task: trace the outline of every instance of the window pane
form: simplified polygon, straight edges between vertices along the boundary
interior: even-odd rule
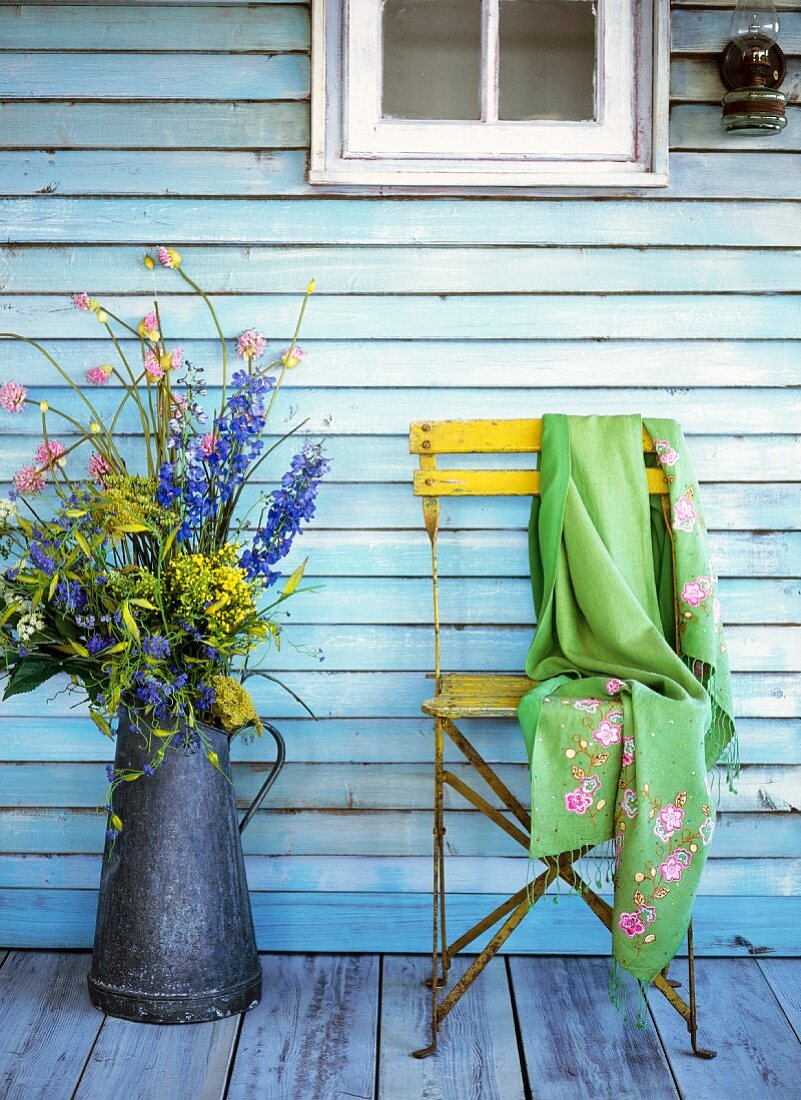
[[[384,117],[410,119],[475,120],[480,118],[481,26],[481,0],[385,0],[383,11],[383,87],[382,112]]]
[[[500,34],[499,117],[504,120],[589,120],[595,118],[596,4],[591,0],[500,0]]]

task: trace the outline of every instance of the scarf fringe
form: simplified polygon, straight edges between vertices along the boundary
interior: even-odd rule
[[[711,707],[711,724],[706,734],[707,758],[712,760],[713,765],[719,763],[725,765],[726,786],[732,794],[737,794],[736,785],[741,769],[738,734],[732,716],[720,700],[716,679],[716,670],[714,666],[688,654],[682,654],[682,660],[702,684],[710,697]],[[720,802],[721,786],[721,774],[717,771],[717,801]]]
[[[647,993],[650,982],[635,978],[622,968],[616,958],[612,955],[610,962],[608,989],[610,1001],[615,1009],[623,1015],[623,1023],[627,1021],[631,1008],[634,1008],[636,1015],[636,1027],[640,1029],[648,1028],[648,1008]]]

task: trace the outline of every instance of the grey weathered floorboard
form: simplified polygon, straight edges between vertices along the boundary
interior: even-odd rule
[[[386,956],[383,962],[379,1088],[380,1100],[521,1100],[525,1094],[507,974],[502,959],[495,959],[443,1023],[437,1055],[421,1060],[410,1057],[412,1050],[426,1046],[429,1040],[430,994],[422,982],[431,974],[431,958]],[[472,960],[464,957],[454,960],[449,987],[459,978]]]
[[[107,1017],[75,1096],[75,1100],[109,1100],[112,1096],[125,1100],[222,1100],[239,1023],[239,1016],[218,1021],[186,1025],[149,1025]]]
[[[246,1014],[227,1097],[231,1100],[337,1100],[345,1097],[372,1100],[374,1091],[377,1030],[379,956],[266,955],[262,957],[264,986],[262,1003]]]
[[[795,1032],[797,1037],[801,1040],[801,958],[760,958],[757,963]]]
[[[717,1050],[719,1056],[706,1062],[692,1055],[686,1024],[657,993],[650,996],[650,1005],[683,1098],[690,1100],[719,1100],[723,1097],[736,1096],[756,1100],[775,1099],[798,1100],[801,1086],[801,1047],[756,961],[752,959],[700,959],[695,960],[699,1011],[699,1045]],[[670,975],[683,981],[682,993],[686,991],[687,960],[677,959],[671,968]]]
[[[70,1100],[104,1018],[89,1002],[85,980],[90,960],[87,955],[58,952],[12,951],[0,970],[0,1096],[5,1100]]]
[[[677,1093],[662,1046],[653,1027],[638,1029],[630,1011],[625,1014],[616,1010],[608,996],[609,960],[605,958],[582,958],[515,957],[509,959],[513,993],[517,1007],[524,1056],[533,1095],[540,1100],[583,1100],[588,1097],[613,1096],[618,1100],[639,1100],[645,1094],[652,1100],[675,1100]]]

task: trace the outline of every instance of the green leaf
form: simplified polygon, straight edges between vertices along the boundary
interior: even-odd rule
[[[86,557],[91,558],[92,552],[87,539],[78,529],[73,532],[76,541]]]
[[[61,671],[62,665],[58,659],[46,654],[37,654],[33,653],[18,663],[12,668],[3,696],[4,701],[15,695],[27,693],[34,690]]]
[[[141,640],[139,629],[131,613],[128,601],[124,601],[121,610],[123,622],[130,634],[137,643]]]
[[[113,736],[111,728],[105,718],[94,710],[90,709],[89,712],[90,718],[106,737],[112,738]]]
[[[283,590],[283,596],[287,597],[293,594],[297,588],[302,578],[308,561],[308,556],[302,562],[294,571],[289,578]]]

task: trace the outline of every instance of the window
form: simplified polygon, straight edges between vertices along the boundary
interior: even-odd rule
[[[385,187],[392,184],[412,190],[472,188],[610,187],[659,186],[667,183],[668,0],[317,0],[313,6],[312,183]]]

